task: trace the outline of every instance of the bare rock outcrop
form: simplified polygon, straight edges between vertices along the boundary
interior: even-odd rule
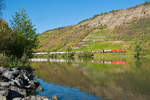
[[[102,26],[100,25],[105,25],[108,27],[106,28],[112,29],[116,27],[117,26],[130,23],[131,21],[136,20],[143,18],[150,18],[150,4],[143,4],[130,8],[123,10],[113,11],[106,14],[100,15],[94,18],[95,19],[90,19],[81,23],[76,26],[76,27],[80,27],[82,25],[86,25],[90,27],[95,28]]]

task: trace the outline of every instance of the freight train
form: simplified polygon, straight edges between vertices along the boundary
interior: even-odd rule
[[[124,49],[114,49],[112,50],[103,50],[91,51],[91,53],[123,53],[127,51]]]
[[[124,49],[115,49],[111,50],[100,50],[94,51],[90,51],[90,53],[125,53],[127,51]],[[84,51],[74,51],[72,52],[37,52],[32,54],[35,55],[46,55],[51,54],[49,55],[54,54],[61,54],[74,53],[78,53],[76,54],[80,53],[84,53]]]

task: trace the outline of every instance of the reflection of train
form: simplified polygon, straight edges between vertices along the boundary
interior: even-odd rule
[[[92,60],[92,63],[96,63],[109,64],[126,64],[126,61],[117,61],[105,60]]]
[[[112,64],[125,64],[127,62],[125,61],[112,61]]]
[[[127,51],[124,49],[115,49],[113,50],[103,50],[91,51],[91,53],[122,53]]]
[[[46,55],[51,54],[49,55],[54,54],[61,54],[74,53],[84,53],[84,51],[74,51],[70,52],[36,52],[32,54],[35,55]],[[90,53],[123,53],[127,51],[124,49],[114,49],[112,50],[100,50],[94,51],[90,51]]]

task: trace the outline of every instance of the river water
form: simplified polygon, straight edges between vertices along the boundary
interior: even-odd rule
[[[40,82],[42,86],[43,90],[43,91],[36,90],[39,95],[46,96],[50,98],[55,95],[57,96],[59,100],[150,100],[150,58],[135,59],[131,57],[128,58],[117,59],[115,58],[111,59],[107,60],[108,59],[104,59],[92,60],[94,59],[86,60],[77,60],[53,59],[49,59],[45,60],[39,59],[38,60],[34,59],[33,66],[34,66],[36,70],[35,69],[36,80]]]

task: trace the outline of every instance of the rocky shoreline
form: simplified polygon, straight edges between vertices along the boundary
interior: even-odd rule
[[[12,68],[0,67],[0,100],[50,100],[47,98],[42,96],[36,95],[30,95],[34,93],[35,93],[36,90],[40,84],[36,81],[32,78],[34,78],[32,73],[26,70],[25,70],[18,68]]]

